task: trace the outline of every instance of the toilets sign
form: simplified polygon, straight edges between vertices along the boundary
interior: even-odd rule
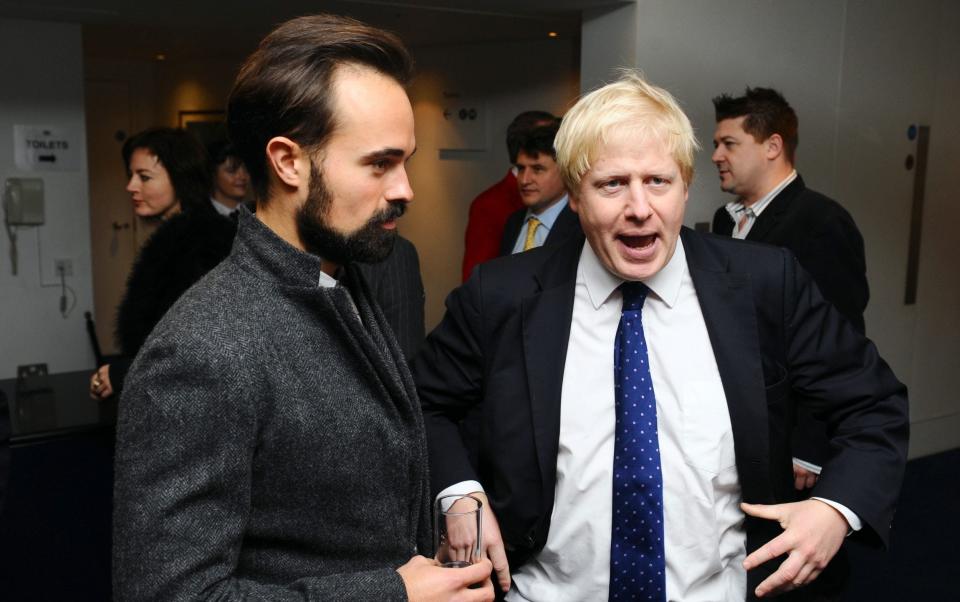
[[[71,171],[79,169],[80,153],[78,138],[63,128],[48,126],[14,125],[14,138],[15,162],[18,168],[24,171]]]

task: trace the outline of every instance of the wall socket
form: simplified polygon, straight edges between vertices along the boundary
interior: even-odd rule
[[[72,259],[66,258],[55,259],[54,269],[56,277],[59,278],[61,274],[65,277],[69,277],[73,276],[73,264]]]

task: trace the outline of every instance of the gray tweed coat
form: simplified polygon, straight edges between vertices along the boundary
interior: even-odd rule
[[[114,524],[114,592],[117,600],[406,600],[403,584],[395,569],[419,551],[428,552],[430,536],[428,475],[422,420],[414,387],[400,350],[361,276],[350,267],[336,288],[319,288],[320,260],[288,245],[248,213],[243,213],[232,254],[183,295],[153,331],[131,369],[120,405],[117,440]]]

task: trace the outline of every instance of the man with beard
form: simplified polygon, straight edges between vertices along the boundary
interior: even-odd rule
[[[413,196],[404,167],[415,148],[412,110],[404,88],[411,71],[410,57],[396,37],[348,19],[319,15],[286,22],[268,36],[241,69],[227,105],[229,134],[248,168],[257,201],[256,216],[242,209],[233,253],[180,299],[154,330],[131,369],[118,420],[114,530],[114,591],[116,599],[317,600],[491,600],[490,563],[485,560],[464,569],[446,569],[419,555],[430,550],[430,500],[422,419],[411,379],[400,350],[355,263],[381,261],[392,249],[397,221]]]

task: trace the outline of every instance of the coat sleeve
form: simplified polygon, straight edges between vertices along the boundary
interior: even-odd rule
[[[789,364],[792,388],[817,419],[825,422],[831,449],[830,457],[812,494],[841,503],[855,512],[884,543],[889,542],[889,532],[905,469],[909,424],[906,388],[896,378],[873,344],[853,328],[834,307],[823,299],[813,281],[790,254],[785,252],[786,263],[784,292],[786,357]]]
[[[287,601],[338,600],[406,600],[402,577],[392,568],[305,578],[281,585],[238,576],[236,567],[252,510],[250,506],[253,458],[257,445],[256,400],[270,392],[257,388],[257,371],[238,366],[237,356],[201,335],[175,337],[162,327],[145,346],[132,367],[120,405],[115,466],[114,534],[114,593],[116,600],[262,600]]]
[[[413,362],[412,369],[423,410],[431,470],[431,480],[434,494],[453,484],[467,480],[479,480],[460,430],[461,424],[470,413],[478,408],[482,398],[482,383],[484,370],[483,349],[481,287],[482,269],[476,269],[466,284],[451,292],[446,301],[446,312],[440,324],[427,338]]]

